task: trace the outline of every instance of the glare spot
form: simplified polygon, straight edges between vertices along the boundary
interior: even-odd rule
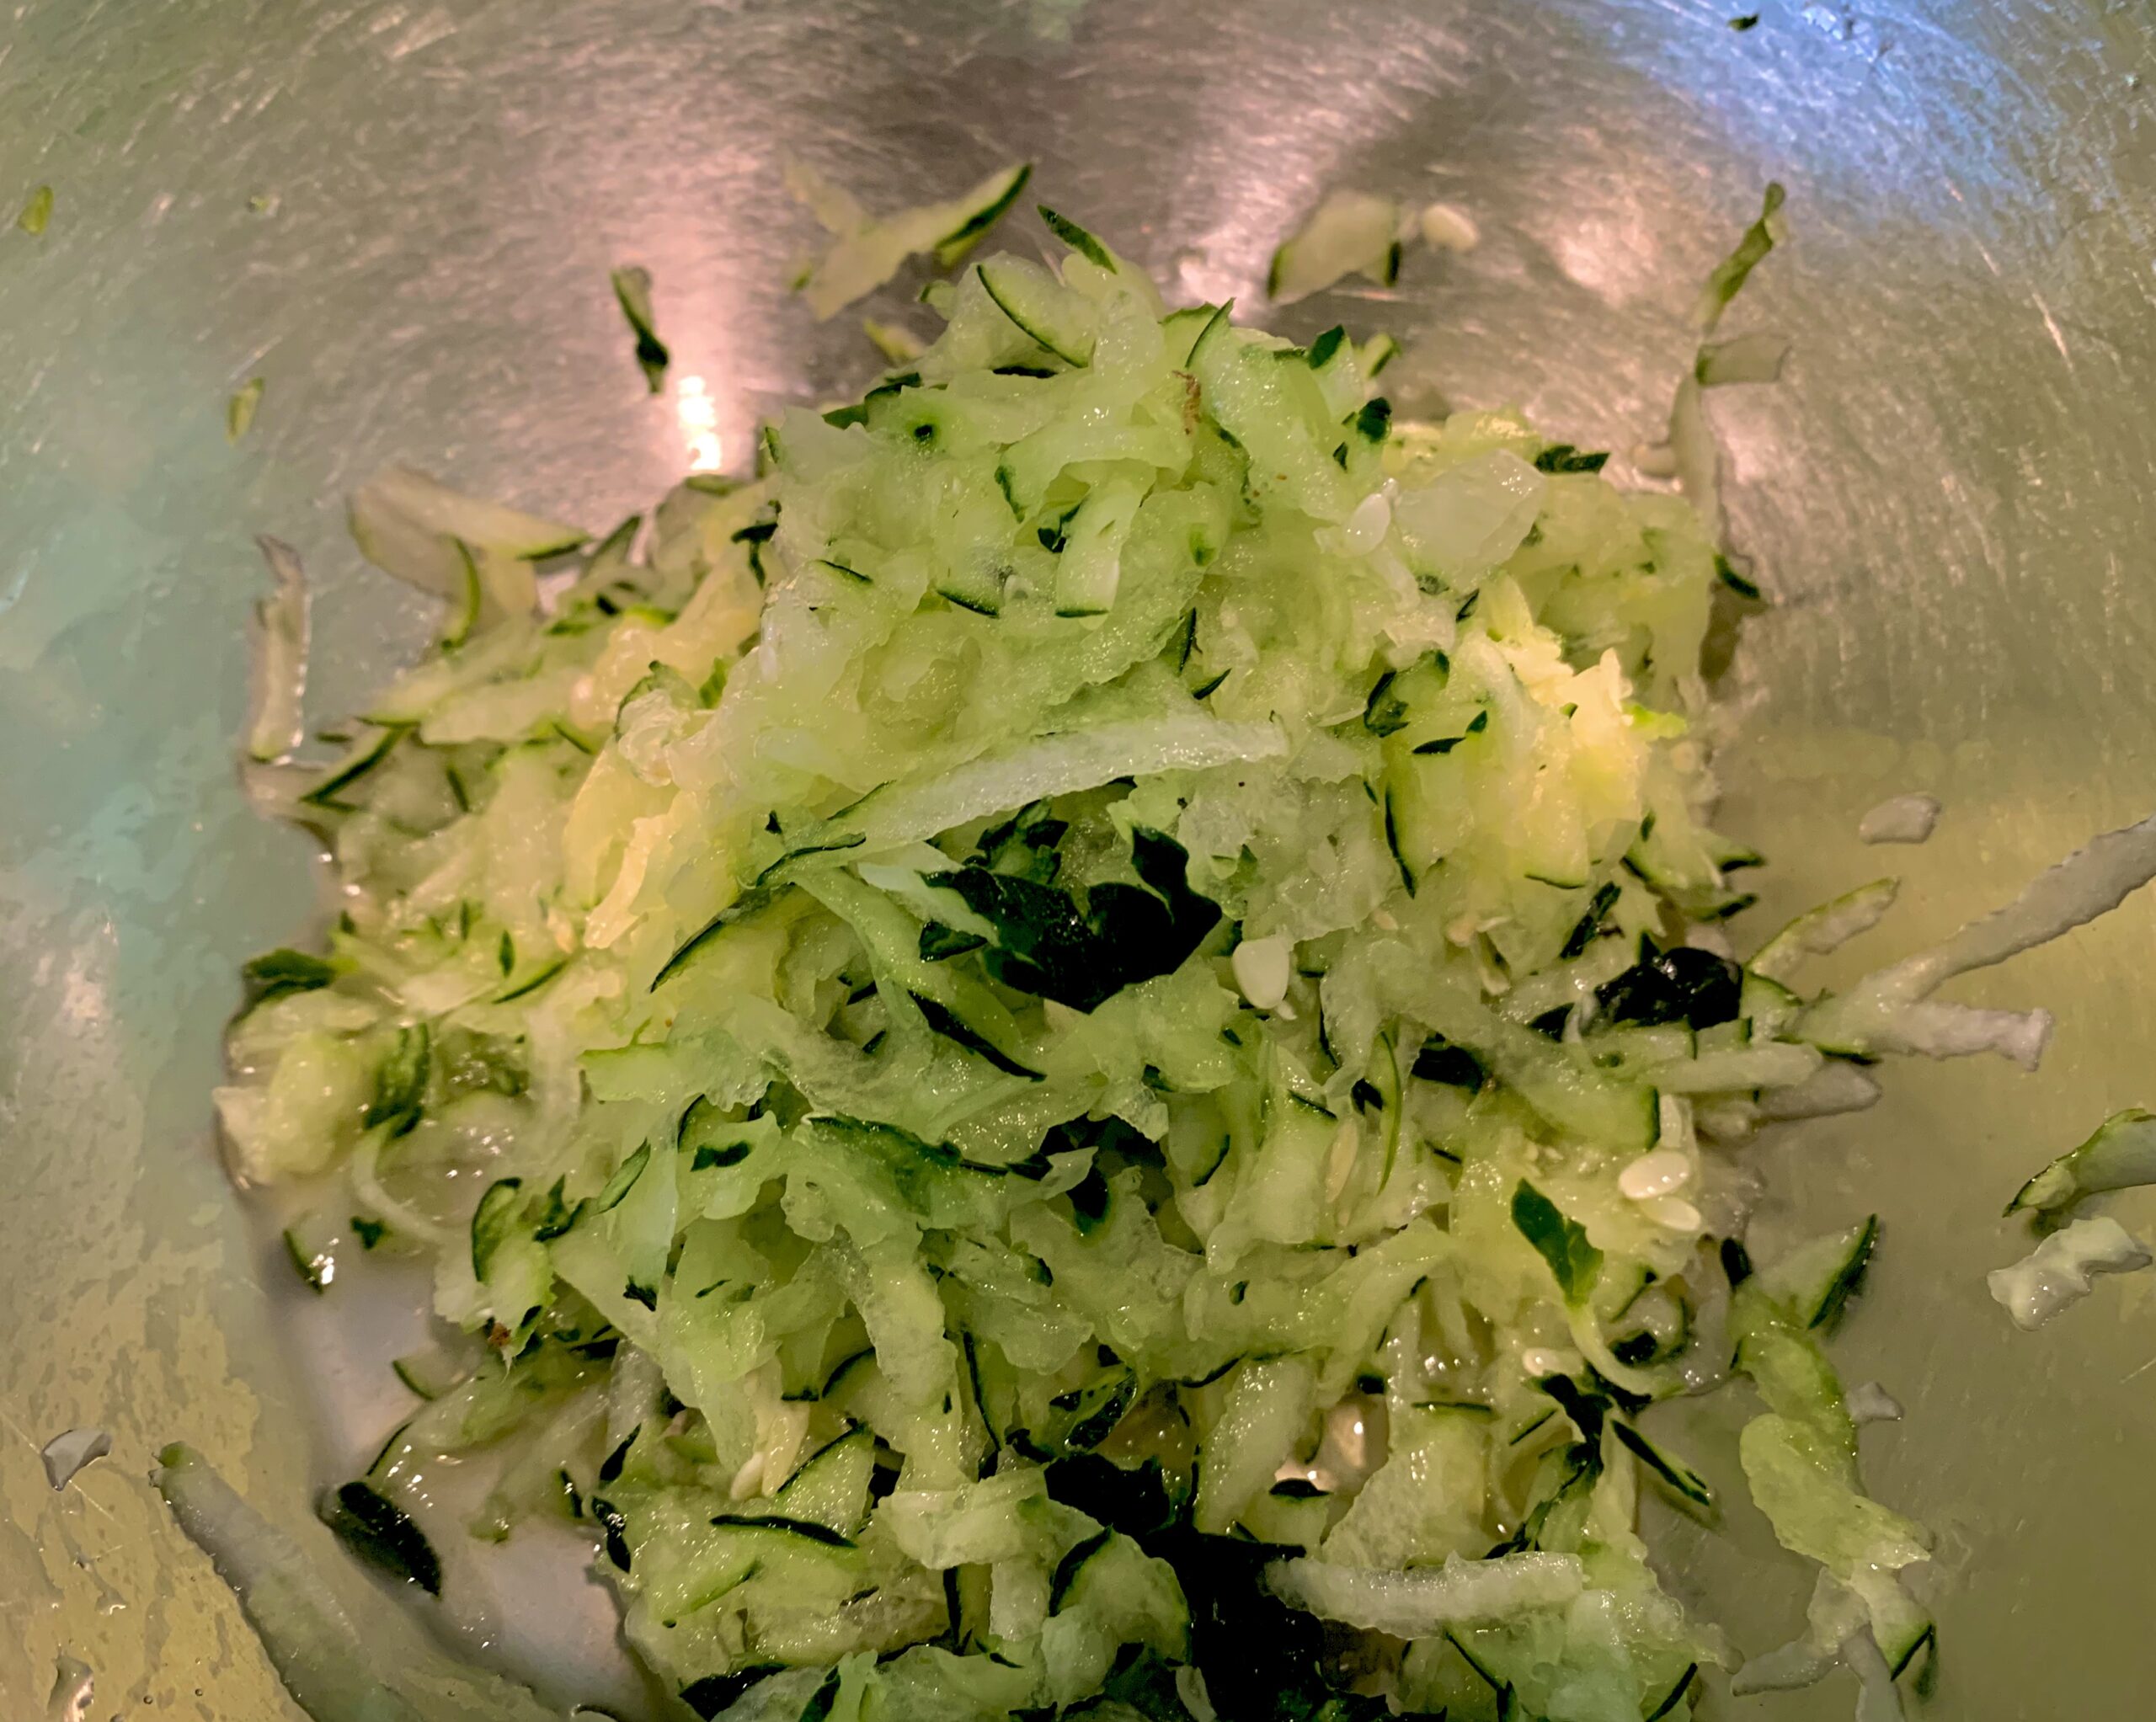
[[[684,439],[691,472],[712,472],[720,469],[723,459],[722,442],[717,433],[718,411],[703,377],[688,375],[679,381],[677,394],[677,418]]]

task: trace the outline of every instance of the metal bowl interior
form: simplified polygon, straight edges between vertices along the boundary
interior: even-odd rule
[[[1342,319],[1400,333],[1399,403],[1517,404],[1579,445],[1627,450],[1654,433],[1688,353],[1690,289],[1780,178],[1795,234],[1742,301],[1741,323],[1795,339],[1785,381],[1718,396],[1733,536],[1770,594],[1726,670],[1726,824],[1770,856],[1751,929],[1882,871],[1903,877],[1905,907],[1864,954],[1910,946],[2004,899],[2022,877],[2155,800],[2153,390],[2156,38],[2145,10],[2114,5],[1763,0],[1753,29],[1700,1],[1071,0],[588,4],[28,0],[0,42],[0,200],[56,188],[48,231],[0,232],[0,1119],[4,1119],[0,1401],[0,1712],[40,1714],[64,1655],[95,1671],[98,1711],[236,1721],[292,1714],[227,1597],[145,1485],[149,1455],[176,1437],[216,1454],[275,1518],[304,1527],[323,1367],[302,1365],[268,1292],[285,1272],[244,1225],[211,1150],[207,1100],[239,958],[305,929],[316,909],[305,845],[256,824],[233,784],[258,530],[292,541],[317,575],[315,717],[341,712],[425,637],[423,604],[360,563],[342,537],[339,493],[388,458],[596,523],[645,504],[696,458],[744,466],[761,408],[860,385],[876,361],[849,317],[817,328],[782,285],[813,229],[778,187],[782,152],[803,154],[878,205],[947,193],[1011,157],[1037,159],[1039,186],[1190,295],[1259,303],[1267,253],[1325,188],[1346,184],[1460,205],[1485,236],[1471,253],[1417,254],[1398,293],[1335,293],[1283,315],[1290,333]],[[1983,1273],[2019,1251],[1998,1210],[2024,1175],[2117,1106],[2148,1101],[2156,904],[2146,901],[1967,988],[1972,1000],[2048,1004],[2060,1032],[2041,1075],[1981,1063],[1896,1069],[1882,1106],[1764,1145],[1775,1229],[1882,1214],[1882,1251],[1839,1353],[1849,1378],[1883,1381],[1908,1414],[1865,1437],[1875,1491],[1936,1528],[1940,1713],[1983,1721],[2146,1709],[2143,1558],[2155,1518],[2156,1330],[2145,1285],[2118,1284],[2037,1337],[2015,1332],[1985,1297]],[[1724,1535],[1668,1527],[1676,1580],[1756,1650],[1796,1628],[1806,1582],[1793,1561],[1755,1563],[1760,1527],[1737,1505]],[[653,269],[676,381],[654,399],[632,366],[606,274],[629,260]],[[1928,847],[1865,852],[1853,833],[1864,808],[1913,788],[1946,803]],[[55,1494],[36,1451],[58,1429],[105,1426],[114,1453]],[[1734,1394],[1703,1408],[1693,1445],[1730,1495]],[[253,431],[228,445],[225,401],[251,376],[267,381]],[[1834,1683],[1761,1714],[1846,1714]]]

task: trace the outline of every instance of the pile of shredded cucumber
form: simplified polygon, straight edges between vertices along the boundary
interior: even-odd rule
[[[328,1298],[366,1254],[425,1261],[448,1344],[400,1362],[414,1412],[323,1511],[354,1547],[424,1591],[454,1583],[458,1538],[510,1539],[541,1516],[584,1527],[635,1653],[696,1714],[792,1722],[1021,1718],[1636,1722],[1689,1718],[1710,1667],[1750,1691],[1854,1668],[1876,1718],[1935,1635],[1903,1577],[1927,1555],[1924,1531],[1862,1489],[1854,1411],[1823,1348],[1879,1234],[1867,1216],[1773,1263],[1748,1257],[1746,1143],[1761,1123],[1865,1105],[1883,1053],[2038,1054],[2049,1019],[1944,1003],[1940,985],[2098,914],[2156,872],[2150,827],[2104,837],[1997,915],[1828,997],[1806,967],[1886,914],[1891,883],[1860,889],[1764,941],[1728,929],[1754,855],[1713,831],[1700,651],[1716,606],[1754,593],[1684,496],[1615,488],[1587,454],[1502,411],[1406,423],[1375,390],[1378,347],[1331,330],[1299,348],[1205,305],[1178,309],[1091,233],[1050,214],[1057,262],[995,255],[931,294],[943,333],[853,405],[771,420],[750,482],[699,477],[601,540],[392,470],[354,498],[354,529],[371,558],[451,600],[442,644],[372,702],[335,766],[262,765],[256,781],[331,852],[339,913],[325,950],[258,958],[218,1104],[239,1175],[307,1192],[293,1258]],[[1716,1503],[1657,1407],[1743,1381],[1742,1474],[1780,1542],[1817,1571],[1802,1634],[1749,1662],[1666,1594],[1636,1527],[1643,1490],[1706,1517]],[[266,760],[295,733],[304,630],[289,559],[263,621],[271,673],[253,739]],[[2033,1180],[2028,1205],[2058,1210],[2148,1141],[2133,1139]],[[494,1467],[477,1515],[446,1516],[422,1482],[442,1454]],[[1708,294],[1709,325],[1770,244],[1775,200]],[[925,245],[848,209],[830,224],[877,238],[870,275]]]

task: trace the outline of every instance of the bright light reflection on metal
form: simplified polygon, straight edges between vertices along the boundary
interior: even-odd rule
[[[704,379],[699,376],[685,376],[679,381],[677,400],[677,419],[683,434],[691,472],[714,472],[721,467],[723,455],[722,443],[717,433],[718,411]]]

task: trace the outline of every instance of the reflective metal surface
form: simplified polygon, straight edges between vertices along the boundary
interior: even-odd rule
[[[312,897],[303,845],[255,824],[232,781],[259,530],[293,541],[317,575],[315,715],[336,713],[422,639],[427,618],[343,544],[338,493],[388,457],[602,525],[703,459],[740,465],[765,403],[859,383],[876,361],[846,318],[819,330],[782,293],[786,261],[814,236],[777,186],[781,151],[803,153],[876,206],[950,193],[1013,155],[1038,159],[1040,189],[1190,291],[1257,302],[1268,249],[1330,184],[1456,202],[1486,236],[1466,256],[1416,255],[1398,296],[1321,298],[1283,319],[1305,333],[1342,315],[1406,338],[1396,401],[1522,404],[1570,440],[1625,450],[1653,432],[1688,351],[1690,288],[1780,177],[1796,239],[1758,275],[1737,320],[1797,340],[1785,385],[1720,393],[1733,533],[1775,601],[1747,627],[1732,672],[1726,824],[1772,857],[1756,923],[1885,870],[1908,881],[1881,952],[1939,933],[2084,837],[2155,804],[2156,462],[2156,41],[2147,8],[2089,0],[1761,4],[1756,29],[1690,0],[1034,0],[822,4],[478,0],[20,0],[0,29],[0,206],[54,185],[50,229],[0,244],[0,1715],[41,1714],[63,1654],[95,1671],[94,1714],[248,1721],[291,1714],[231,1604],[143,1482],[157,1444],[183,1437],[219,1458],[277,1517],[303,1524],[311,1437],[260,1289],[284,1271],[248,1241],[209,1149],[207,1098],[238,958],[303,926]],[[2041,1074],[1965,1064],[1895,1071],[1883,1106],[1763,1150],[1789,1201],[1769,1220],[1884,1215],[1883,1253],[1840,1356],[1909,1408],[1865,1437],[1876,1491],[1937,1527],[1944,1661],[1933,1714],[1981,1721],[2145,1714],[2156,1655],[2144,1618],[2156,1503],[2156,1310],[2146,1284],[2115,1283],[2041,1336],[2015,1332],[1985,1298],[1982,1274],[2017,1249],[1997,1211],[2023,1175],[2116,1106],[2152,1101],[2156,901],[1972,984],[1967,997],[2051,1004],[2061,1032]],[[1680,1529],[1687,1580],[1758,1650],[1796,1625],[1806,1581]],[[606,287],[610,266],[649,265],[676,381],[648,398]],[[1875,800],[1921,787],[1947,804],[1928,848],[1862,851],[1854,826]],[[36,1447],[66,1426],[109,1428],[114,1452],[56,1494]],[[227,445],[224,402],[251,375],[267,384],[253,431]],[[1833,1687],[1758,1707],[1787,1719],[1848,1714]]]

